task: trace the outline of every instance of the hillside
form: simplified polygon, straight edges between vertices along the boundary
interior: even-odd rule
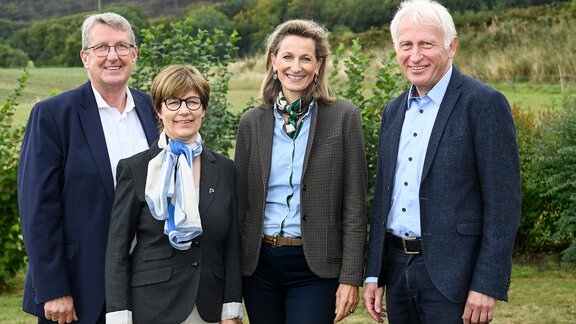
[[[91,0],[87,1],[69,0],[2,0],[0,3],[0,19],[6,19],[16,21],[31,21],[49,18],[57,18],[69,15],[86,12],[105,9],[111,7],[132,7],[136,8],[152,18],[163,16],[173,16],[182,13],[182,9],[191,6],[201,4],[213,4],[223,2],[216,0]]]

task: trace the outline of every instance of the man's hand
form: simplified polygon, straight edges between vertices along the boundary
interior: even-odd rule
[[[337,290],[336,295],[336,311],[335,322],[339,322],[347,316],[353,313],[357,306],[359,301],[359,288],[360,287],[346,284],[340,284]]]
[[[496,298],[477,292],[470,290],[466,302],[464,312],[462,318],[464,323],[467,324],[488,323],[492,321],[496,304]]]
[[[386,316],[386,309],[382,307],[382,300],[384,292],[384,287],[378,287],[378,284],[375,282],[370,282],[365,285],[363,296],[364,303],[367,310],[370,315],[375,321],[379,323],[383,323]]]
[[[46,319],[50,321],[58,322],[59,324],[70,323],[74,321],[78,321],[77,315],[76,315],[72,296],[69,295],[55,299],[45,302],[44,307],[44,314]]]

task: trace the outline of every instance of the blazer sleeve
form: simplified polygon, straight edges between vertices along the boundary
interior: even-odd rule
[[[71,294],[70,284],[65,266],[65,256],[63,208],[62,191],[65,150],[60,133],[65,131],[62,126],[57,124],[53,115],[51,107],[44,102],[40,102],[33,108],[29,118],[21,148],[18,172],[18,195],[19,211],[23,237],[29,261],[29,273],[33,278],[36,303],[42,303],[60,297]]]
[[[231,218],[228,233],[228,238],[226,242],[226,254],[225,258],[226,262],[226,279],[224,297],[224,303],[229,303],[233,302],[238,303],[242,303],[242,289],[241,285],[242,279],[241,275],[240,236],[239,223],[237,214],[236,183],[236,171],[234,168],[233,177],[233,185],[232,189],[234,197],[230,212]]]
[[[366,206],[367,176],[367,167],[362,128],[360,110],[354,106],[350,113],[346,115],[346,119],[344,122],[344,134],[346,134],[344,145],[344,157],[345,163],[343,199],[343,234],[342,238],[343,250],[343,254],[340,278],[340,282],[359,286],[362,285],[364,274],[364,262],[366,247],[367,223]]]
[[[132,310],[130,302],[130,282],[131,278],[130,259],[130,249],[135,233],[140,210],[137,205],[136,191],[133,173],[127,161],[124,159],[119,161],[117,168],[117,182],[115,194],[115,200],[112,209],[106,254],[105,269],[106,301],[106,309],[107,313],[125,310]]]
[[[481,244],[471,282],[470,289],[490,295],[502,300],[507,300],[507,290],[509,286],[512,263],[512,253],[516,234],[519,224],[521,212],[521,184],[518,152],[514,122],[509,105],[506,99],[501,93],[494,91],[484,96],[480,103],[481,110],[475,121],[474,140],[478,174],[483,200],[483,224]]]

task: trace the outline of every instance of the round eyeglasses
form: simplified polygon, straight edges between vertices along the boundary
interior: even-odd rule
[[[200,98],[196,96],[192,96],[187,98],[181,99],[182,98],[172,97],[168,98],[163,101],[165,104],[167,109],[171,111],[176,111],[181,107],[181,103],[184,102],[187,108],[192,111],[198,110],[202,105]]]
[[[120,43],[115,45],[111,46],[107,44],[100,44],[85,48],[85,50],[92,50],[95,56],[102,58],[103,57],[107,57],[111,48],[114,48],[118,56],[124,56],[128,55],[135,46],[136,45],[124,43]]]

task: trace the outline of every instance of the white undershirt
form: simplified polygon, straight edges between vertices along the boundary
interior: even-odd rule
[[[133,155],[149,148],[145,134],[135,109],[134,101],[131,93],[127,86],[126,91],[127,94],[126,103],[122,114],[118,111],[117,107],[110,107],[94,87],[92,87],[99,110],[100,119],[104,132],[109,159],[114,182],[116,185],[116,168],[119,160]]]

